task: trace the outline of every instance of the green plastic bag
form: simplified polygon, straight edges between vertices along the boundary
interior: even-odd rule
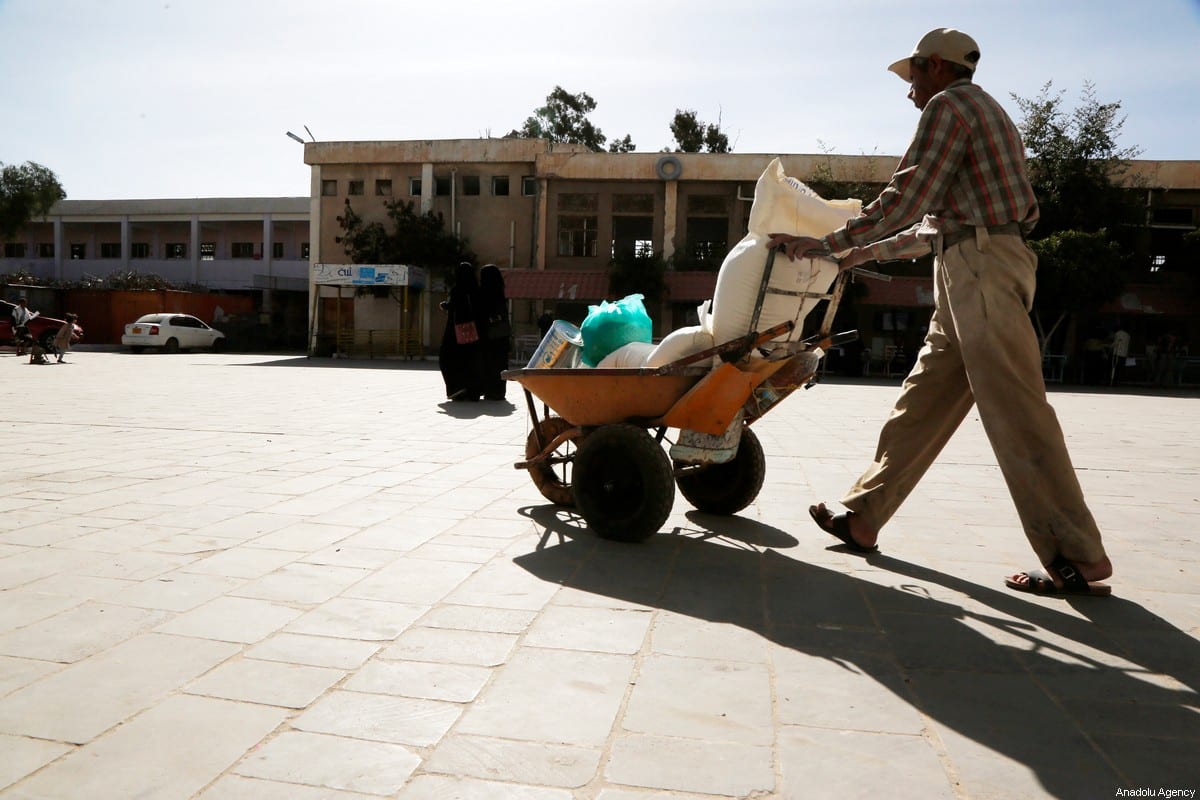
[[[632,294],[612,303],[603,300],[599,306],[589,306],[589,312],[580,328],[583,339],[582,363],[589,367],[594,367],[608,355],[623,346],[632,342],[650,343],[652,339],[652,323],[644,306],[642,294]]]

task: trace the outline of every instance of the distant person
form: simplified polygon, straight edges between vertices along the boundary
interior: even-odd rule
[[[21,297],[13,308],[12,312],[13,326],[13,333],[17,349],[17,356],[25,355],[25,341],[28,322],[37,314],[29,310],[26,298]]]
[[[63,358],[70,349],[72,344],[75,339],[74,331],[75,323],[78,317],[73,313],[67,313],[65,316],[65,323],[54,336],[54,346],[57,352],[57,363],[66,363]]]
[[[447,398],[453,401],[478,401],[481,395],[479,359],[480,355],[477,303],[478,283],[474,266],[467,262],[461,262],[455,270],[455,281],[446,300],[440,306],[447,311],[447,321],[439,351],[439,366],[444,381]]]
[[[506,382],[500,374],[508,368],[511,337],[511,328],[503,275],[495,264],[487,264],[480,269],[479,292],[477,306],[480,323],[480,384],[485,400],[504,401],[506,392]]]
[[[1178,356],[1179,340],[1174,332],[1167,332],[1159,338],[1156,350],[1157,357],[1155,383],[1162,386],[1170,386],[1174,380]]]
[[[1102,377],[1107,378],[1106,372],[1108,365],[1105,355],[1105,349],[1102,330],[1093,330],[1085,340],[1083,346],[1083,365],[1081,382],[1086,385],[1094,385],[1103,382]]]
[[[537,319],[537,324],[541,337],[544,339],[554,322],[554,314],[552,308],[546,308]]]
[[[1116,385],[1122,383],[1126,362],[1129,356],[1131,336],[1127,330],[1119,324],[1112,337],[1111,352],[1112,363],[1111,372],[1111,384]]]

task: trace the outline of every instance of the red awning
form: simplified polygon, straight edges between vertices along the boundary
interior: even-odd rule
[[[574,300],[586,301],[591,300],[614,299],[609,289],[608,273],[604,271],[510,269],[503,271],[506,296],[511,299]],[[683,272],[668,272],[665,277],[668,298],[670,302],[697,302],[713,297],[717,276],[716,272],[687,271]]]
[[[890,282],[856,275],[855,280],[865,285],[866,293],[861,302],[866,305],[897,307],[933,307],[932,278],[908,276],[894,276]]]
[[[1101,307],[1101,313],[1122,314],[1135,314],[1185,316],[1195,313],[1194,306],[1190,293],[1184,287],[1130,284],[1126,287],[1118,299]]]
[[[511,299],[575,300],[600,300],[609,298],[607,271],[592,271],[512,269],[503,271],[506,296]]]
[[[668,272],[666,276],[667,296],[671,303],[699,302],[713,297],[717,278],[717,272],[697,271]]]

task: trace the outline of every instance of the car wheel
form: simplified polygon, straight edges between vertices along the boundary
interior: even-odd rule
[[[50,350],[53,346],[55,335],[55,331],[45,331],[42,335],[39,341],[40,345],[43,349]]]
[[[225,348],[225,341],[224,336],[213,341],[211,348],[212,352],[216,353],[223,352]]]
[[[177,353],[180,348],[179,341],[173,337],[167,340],[163,348],[164,352],[169,353]]]

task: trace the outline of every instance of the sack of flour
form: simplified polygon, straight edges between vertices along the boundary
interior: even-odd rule
[[[770,234],[775,233],[820,237],[830,233],[861,212],[861,200],[825,200],[800,181],[785,174],[778,158],[771,161],[757,182],[746,236],[729,251],[719,271],[712,306],[711,324],[714,341],[722,343],[748,333],[768,254],[767,243]],[[827,293],[838,272],[837,264],[827,259],[798,259],[791,261],[777,253],[768,287],[793,292]],[[756,328],[760,331],[786,320],[793,320],[796,325],[791,335],[778,337],[776,341],[799,339],[805,317],[820,300],[767,292]]]

